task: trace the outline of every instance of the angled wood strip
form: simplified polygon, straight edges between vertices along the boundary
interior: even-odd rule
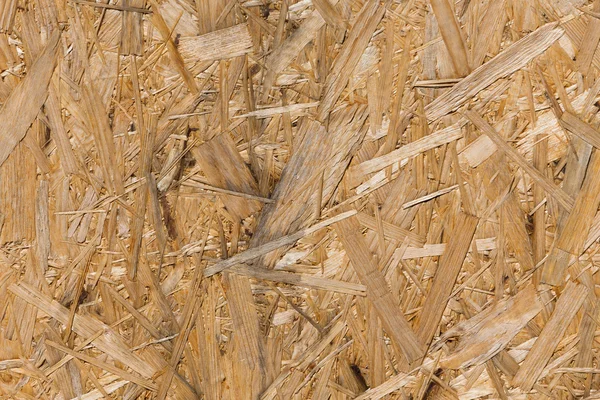
[[[421,358],[424,353],[424,347],[411,328],[394,298],[383,275],[379,270],[360,231],[360,224],[357,217],[352,216],[335,224],[335,228],[353,267],[360,280],[367,288],[367,297],[372,303],[379,317],[386,332],[405,357],[409,363],[413,362]]]
[[[155,0],[150,0],[153,12],[152,21],[160,33],[166,44],[170,57],[178,72],[192,94],[197,94],[199,89],[191,73],[184,64],[184,61],[177,47],[171,37],[171,31],[164,20],[160,12],[160,8],[158,4]]]
[[[105,398],[105,394],[98,389],[94,389],[80,396],[72,398],[71,400],[96,400],[100,399]],[[129,381],[123,380],[119,380],[114,382],[106,384],[102,387],[105,393],[110,394],[114,392],[127,385]],[[99,4],[98,2],[94,4]]]
[[[473,111],[467,110],[465,114],[469,120],[490,138],[499,149],[500,149],[526,172],[550,195],[557,200],[558,203],[569,212],[573,207],[573,199],[561,189],[548,180],[548,178],[534,168],[511,146],[499,135],[493,127],[486,122],[483,118]]]
[[[600,132],[592,127],[588,124],[584,122],[575,115],[567,111],[565,111],[562,115],[560,120],[560,124],[566,129],[570,132],[582,139],[589,144],[596,148],[600,148]]]
[[[262,203],[273,203],[274,201],[270,199],[247,193],[240,192],[226,189],[210,185],[190,179],[182,182],[182,186],[185,186],[197,188],[211,192],[227,194],[230,195],[240,197],[251,200],[255,200]]]
[[[506,347],[525,325],[541,311],[543,306],[533,285],[529,285],[515,296],[502,300],[495,305],[456,326],[444,333],[441,340],[446,340],[454,336],[458,337],[459,345],[446,357],[441,360],[441,365],[452,369],[467,368],[473,365],[479,365],[489,360]]]
[[[585,241],[583,249],[584,251],[588,249],[594,242],[600,238],[600,214],[596,214],[596,215],[593,220],[589,232]]]
[[[536,114],[536,119],[535,126],[528,126],[523,133],[523,138],[517,141],[517,147],[525,156],[529,160],[533,158],[532,156],[535,139],[541,135],[548,138],[550,147],[548,153],[549,162],[555,159],[563,151],[557,151],[562,139],[564,135],[563,128],[552,111],[546,110]],[[471,167],[475,167],[493,155],[497,148],[491,139],[485,135],[482,135],[469,144],[460,152],[461,160],[467,161]],[[571,100],[573,107],[578,114],[584,112],[584,105],[586,98],[590,93],[588,92],[576,96]],[[498,129],[498,125],[494,123],[494,127]]]
[[[110,4],[98,3],[93,1],[81,0],[68,0],[74,3],[83,4],[99,8],[118,10],[123,11],[127,11],[136,13],[149,14],[153,12],[145,8],[141,8],[132,6],[122,6]]]
[[[328,0],[315,0],[313,3],[315,8],[326,22],[328,24],[332,26],[342,30],[346,28],[346,24],[332,3]]]
[[[460,185],[456,184],[449,187],[438,190],[434,192],[421,197],[403,204],[402,207],[404,209],[409,208],[421,203],[426,202],[433,199],[443,195],[451,192],[459,188]]]
[[[568,266],[572,256],[579,256],[583,251],[584,245],[593,223],[600,201],[600,154],[597,149],[594,149],[589,163],[584,181],[580,191],[577,197],[572,211],[567,218],[561,230],[557,232],[558,236],[554,248],[547,261],[542,274],[542,281],[552,285],[561,285],[564,279],[564,275]]]
[[[252,42],[247,24],[240,24],[194,37],[180,37],[178,48],[184,62],[189,63],[207,62],[236,57],[248,53],[252,47]]]
[[[473,53],[473,63],[472,68],[476,68],[482,65],[493,41],[493,36],[497,34],[498,29],[503,29],[508,18],[505,11],[506,4],[505,0],[489,2],[484,18],[483,16],[480,26],[480,31],[474,46]]]
[[[579,71],[583,74],[587,75],[590,67],[594,58],[594,55],[600,42],[600,19],[593,17],[589,17],[585,33],[583,36],[579,50],[577,54],[576,65]],[[597,0],[593,2],[593,12],[597,13],[600,12],[600,1]]]
[[[56,65],[60,33],[57,29],[49,39],[47,44],[31,67],[27,75],[14,89],[0,110],[0,147],[0,166],[4,163],[14,148],[25,136],[29,127],[38,114],[48,95],[48,87]]]
[[[459,139],[463,136],[460,125],[456,124],[426,136],[413,142],[407,144],[382,156],[376,157],[349,168],[348,173],[350,176],[350,181],[354,188],[359,185],[365,175],[379,171],[395,163],[415,156],[424,152]]]
[[[428,294],[425,299],[417,331],[417,335],[422,343],[429,344],[438,330],[439,324],[453,288],[466,256],[469,249],[478,224],[478,218],[461,212],[456,218],[457,218],[450,240],[441,258],[430,289]]]
[[[254,376],[261,378],[259,380],[250,382],[244,382],[244,390],[256,392],[262,390],[265,383],[264,380],[267,369],[267,360],[265,352],[265,340],[261,334],[259,323],[259,319],[257,313],[251,308],[253,304],[253,299],[248,277],[224,272],[223,284],[226,297],[229,302],[229,309],[232,315],[232,320],[238,334],[239,355],[233,370],[240,374],[248,372],[241,372],[250,369],[254,371],[247,375],[250,379]],[[258,393],[254,393],[252,397],[255,398]]]
[[[275,80],[276,75],[282,72],[298,55],[307,44],[314,39],[315,35],[326,23],[318,10],[314,10],[290,36],[269,55],[265,63],[268,69],[265,79],[262,100],[264,101],[267,97]],[[335,0],[329,3],[333,6],[339,1]]]
[[[438,23],[440,33],[447,48],[455,71],[458,76],[463,77],[469,74],[470,70],[467,56],[466,45],[463,39],[463,35],[455,15],[447,0],[431,0],[430,3]]]
[[[187,96],[177,103],[170,109],[166,109],[159,119],[157,131],[157,135],[154,141],[154,151],[157,151],[164,147],[170,136],[182,131],[186,124],[186,120],[176,120],[174,121],[170,118],[175,115],[188,114],[194,112],[200,103],[202,98],[199,94],[189,93]],[[130,150],[134,153],[139,151],[139,147]]]
[[[578,352],[574,365],[581,368],[591,366],[593,361],[593,350],[599,310],[597,299],[588,299],[584,304],[584,313],[580,322],[578,335],[579,341],[577,346]]]
[[[204,276],[208,277],[241,263],[248,262],[256,258],[269,253],[279,248],[293,243],[306,236],[326,227],[356,214],[355,210],[342,213],[314,225],[310,227],[261,245],[237,254],[225,260],[219,262],[209,267],[204,270]]]
[[[413,382],[415,378],[409,374],[399,373],[386,381],[380,385],[369,389],[359,396],[354,399],[357,400],[377,400],[383,398],[388,395],[400,389]]]
[[[379,1],[368,1],[360,11],[344,45],[335,59],[326,79],[320,103],[317,110],[317,121],[324,122],[347,84],[350,75],[360,60],[360,57],[367,46],[377,26],[385,13],[386,7],[379,4]]]
[[[565,288],[558,300],[551,318],[546,324],[542,332],[529,352],[524,360],[512,382],[513,385],[521,387],[525,391],[531,390],[551,357],[567,329],[569,324],[583,303],[587,296],[587,291],[582,285],[576,284],[570,281]]]
[[[523,67],[530,61],[542,53],[562,36],[564,31],[554,22],[545,25],[513,44],[491,60],[478,68],[430,104],[426,106],[425,110],[428,120],[432,122],[457,109],[497,80],[513,73]]]
[[[477,167],[489,158],[497,149],[497,147],[492,140],[486,135],[482,135],[463,148],[459,155],[460,162],[466,162],[473,168]]]
[[[149,126],[140,133],[141,160],[138,171],[138,177],[145,180],[140,188],[136,191],[135,218],[133,224],[131,240],[131,251],[132,251],[130,263],[130,277],[136,278],[137,274],[142,242],[142,238],[149,192],[148,186],[150,181],[149,176],[151,173],[151,164],[153,152],[153,140],[156,134],[157,116],[153,114],[150,119]]]
[[[312,102],[308,103],[300,103],[278,107],[265,108],[257,110],[244,114],[236,116],[232,118],[244,118],[248,117],[265,118],[271,117],[279,114],[297,112],[309,108],[317,107],[319,104],[319,102]]]
[[[80,172],[77,167],[76,157],[73,150],[61,116],[60,107],[60,100],[54,85],[53,83],[49,85],[49,93],[45,105],[45,109],[53,135],[57,144],[58,151],[61,158],[61,162],[64,167],[66,173],[73,174]]]
[[[124,55],[142,55],[143,48],[142,15],[141,13],[129,11],[121,12],[122,16],[121,41],[121,53]],[[125,9],[131,7],[135,9],[144,9],[144,0],[123,0],[122,4]]]
[[[104,180],[104,185],[112,192],[116,194],[122,194],[124,190],[123,178],[118,168],[116,161],[116,148],[114,139],[110,126],[110,122],[107,114],[103,112],[104,106],[93,81],[90,80],[82,86],[82,109],[88,128],[91,132],[98,150],[98,157],[100,161],[100,167]]]
[[[366,289],[364,285],[319,277],[305,274],[299,274],[262,268],[258,268],[254,266],[250,267],[242,264],[233,267],[228,270],[234,273],[258,279],[262,279],[277,282],[323,290],[366,297]]]
[[[422,247],[409,247],[402,251],[402,259],[410,259],[427,257],[438,256],[443,254],[448,246],[445,242],[438,244],[426,244]],[[496,237],[491,238],[481,239],[475,239],[478,252],[488,251],[496,249]],[[396,252],[398,252],[402,249],[397,249]]]

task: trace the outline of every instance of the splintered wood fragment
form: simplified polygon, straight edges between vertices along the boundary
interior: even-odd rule
[[[414,87],[435,88],[440,88],[451,87],[462,80],[462,78],[447,78],[445,79],[440,79],[422,80],[416,81],[413,85]]]
[[[0,4],[0,33],[12,33],[15,18],[16,14],[18,1],[16,0],[3,0]]]
[[[199,90],[192,74],[184,64],[184,61],[180,53],[171,36],[172,33],[170,28],[168,27],[161,14],[159,4],[154,0],[149,0],[153,11],[152,21],[158,30],[166,44],[171,60],[192,94],[197,94]]]
[[[478,166],[488,159],[497,149],[497,147],[492,140],[486,135],[482,135],[463,148],[459,155],[459,161],[468,163],[470,167],[474,168]]]
[[[459,345],[446,357],[441,360],[441,365],[446,368],[457,369],[467,368],[473,365],[479,365],[484,363],[506,347],[525,325],[541,311],[543,306],[533,285],[529,285],[515,296],[505,299],[445,332],[440,340],[446,340],[453,337],[458,337]]]
[[[233,359],[238,365],[234,367],[234,371],[247,373],[247,378],[251,380],[244,382],[244,390],[255,392],[262,390],[264,377],[267,367],[267,361],[265,357],[265,352],[264,339],[261,333],[258,316],[254,310],[248,308],[252,306],[253,300],[249,279],[246,277],[225,272],[223,278],[223,283],[225,294],[229,303],[229,307],[234,326],[239,336],[236,340],[239,340],[239,354],[238,359]],[[252,397],[256,398],[258,393],[254,393]]]
[[[484,59],[490,50],[490,46],[494,43],[494,35],[497,35],[498,29],[503,30],[507,21],[508,17],[505,12],[506,2],[505,0],[500,0],[498,1],[490,2],[487,7],[485,14],[480,23],[480,31],[474,43],[472,68],[476,68],[483,64]]]
[[[559,121],[562,126],[569,131],[597,149],[600,148],[600,132],[589,125],[580,119],[575,115],[567,111],[564,111]]]
[[[142,25],[142,14],[138,12],[126,11],[122,13],[121,42],[120,52],[124,55],[142,55],[143,38]],[[122,4],[124,8],[132,7],[136,9],[144,9],[144,0],[123,0]]]
[[[476,69],[469,75],[424,108],[429,122],[436,120],[457,109],[483,90],[499,79],[506,77],[525,66],[530,61],[541,54],[560,38],[564,32],[555,21],[545,25],[516,42],[491,60]]]
[[[244,118],[248,117],[265,118],[271,117],[279,114],[297,112],[309,108],[317,107],[319,104],[319,102],[312,102],[310,103],[300,103],[283,106],[279,107],[265,108],[257,110],[244,114],[233,117],[236,118]]]
[[[276,76],[289,66],[307,44],[312,41],[317,33],[326,23],[318,10],[314,10],[291,35],[268,56],[265,63],[267,70],[263,87],[262,101],[265,101],[268,97],[270,91],[275,81]],[[329,3],[333,6],[338,2],[335,0]]]
[[[254,195],[247,193],[243,193],[225,189],[202,183],[190,180],[186,180],[188,181],[182,182],[182,186],[194,187],[213,192],[226,194],[230,195],[258,201],[262,203],[273,203],[274,201],[270,199]]]
[[[77,163],[76,158],[61,116],[60,103],[59,97],[55,88],[54,82],[49,85],[49,91],[47,99],[44,105],[45,111],[48,118],[51,133],[55,141],[61,161],[61,164],[67,174],[76,174],[80,172],[77,167]]]
[[[48,87],[57,62],[57,52],[60,35],[60,31],[56,30],[49,39],[47,44],[31,67],[26,76],[12,91],[0,110],[0,154],[0,166],[4,163],[17,144],[25,137],[28,129],[38,114],[48,95]]]
[[[574,366],[584,368],[592,365],[593,359],[593,352],[595,337],[595,333],[597,325],[599,308],[598,303],[595,299],[591,300],[587,300],[583,305],[584,314],[581,319],[578,335],[579,339],[577,346],[579,352],[575,359]]]
[[[466,256],[469,249],[478,224],[478,218],[461,212],[456,218],[455,226],[452,233],[449,235],[450,239],[445,251],[441,258],[430,289],[423,306],[420,317],[417,331],[417,335],[422,343],[429,344],[438,330],[441,319]]]
[[[178,49],[185,63],[209,62],[236,57],[243,55],[251,51],[252,47],[252,42],[247,24],[240,24],[198,36],[191,36],[181,37],[179,41]]]
[[[432,149],[459,139],[463,136],[460,125],[455,124],[426,136],[413,142],[407,144],[387,154],[367,160],[355,166],[351,166],[348,170],[350,181],[353,187],[358,186],[366,175],[372,173],[377,172],[393,164],[410,158]]]
[[[105,398],[107,394],[110,394],[115,392],[128,384],[129,382],[125,380],[118,380],[111,383],[105,384],[102,388],[104,393],[97,389],[92,390],[82,395],[77,397],[77,400],[97,400]]]
[[[464,115],[478,128],[488,136],[503,153],[516,163],[540,185],[550,195],[563,207],[568,211],[571,211],[573,207],[573,199],[560,188],[553,183],[545,176],[531,165],[511,146],[501,137],[491,125],[475,112],[471,110],[467,110]]]
[[[122,194],[124,190],[123,178],[120,172],[116,161],[117,153],[114,139],[108,116],[104,111],[105,107],[99,95],[95,84],[91,81],[87,81],[82,88],[82,104],[85,114],[85,118],[94,139],[100,161],[100,167],[104,180],[104,184],[113,194]]]
[[[426,244],[422,247],[409,247],[405,249],[397,249],[394,253],[401,253],[402,259],[410,259],[428,257],[439,256],[443,254],[448,246],[445,242],[438,244]],[[493,238],[479,239],[475,240],[478,252],[490,251],[496,249],[496,237],[491,237]]]
[[[582,305],[588,294],[584,286],[570,281],[566,286],[559,298],[551,317],[544,327],[540,335],[527,355],[520,367],[512,382],[513,385],[521,387],[524,391],[528,391],[532,389],[566,331],[571,321]]]
[[[247,276],[252,278],[284,283],[304,287],[346,294],[362,296],[366,296],[366,289],[364,285],[323,278],[318,276],[313,276],[305,274],[299,274],[281,271],[278,271],[252,266],[251,267],[241,264],[230,268],[229,271],[241,275]]]
[[[317,121],[306,121],[297,134],[301,141],[295,148],[294,152],[285,167],[271,197],[275,202],[265,206],[260,216],[256,230],[251,242],[251,246],[257,246],[306,227],[315,222],[319,214],[315,212],[315,205],[319,202],[323,206],[328,203],[338,186],[353,156],[362,143],[367,130],[363,125],[368,114],[364,106],[349,106],[331,114],[327,128]],[[283,253],[283,249],[260,259],[256,262],[271,269]]]
[[[564,279],[564,275],[569,264],[571,257],[578,257],[583,251],[585,242],[592,226],[600,201],[600,154],[597,149],[594,149],[588,166],[584,181],[575,201],[575,204],[565,223],[561,230],[557,232],[558,236],[553,250],[549,256],[542,273],[542,282],[553,285],[561,285]]]
[[[151,164],[153,152],[153,141],[156,131],[157,115],[151,115],[149,127],[140,133],[140,146],[141,150],[140,154],[141,160],[139,167],[138,174],[138,179],[144,179],[142,186],[137,189],[136,194],[135,213],[131,238],[131,246],[130,279],[135,280],[137,273],[141,249],[144,224],[146,215],[146,208],[149,192],[148,185],[150,180],[149,176],[151,172]]]
[[[157,135],[154,141],[154,151],[158,151],[165,146],[171,135],[182,132],[186,124],[185,119],[170,120],[170,118],[175,115],[188,114],[193,112],[198,106],[202,99],[201,95],[190,93],[179,101],[170,109],[165,110],[158,123]],[[132,151],[138,151],[139,149],[132,149]]]
[[[346,326],[344,321],[337,321],[324,335],[313,343],[304,351],[292,359],[289,367],[284,368],[279,375],[274,379],[272,383],[262,394],[260,398],[265,399],[273,400],[280,397],[276,395],[279,391],[281,383],[287,379],[290,379],[290,375],[297,371],[303,371],[316,361],[315,360],[329,345],[338,335],[345,331]],[[303,379],[303,373],[299,374]]]
[[[321,97],[321,101],[317,110],[317,121],[324,122],[347,84],[352,72],[360,60],[362,55],[385,12],[386,7],[380,5],[378,1],[368,1],[363,7],[359,13],[353,26],[346,39],[342,48],[333,62],[324,85],[323,93]]]
[[[367,296],[373,305],[387,334],[391,339],[394,345],[399,348],[406,360],[411,363],[421,358],[425,350],[423,345],[416,336],[391,292],[383,274],[379,270],[361,232],[360,224],[357,217],[353,216],[336,223],[335,229],[351,263],[360,280],[367,287]]]
[[[310,227],[279,238],[256,247],[251,248],[243,252],[237,254],[225,260],[219,262],[209,267],[204,270],[204,276],[208,277],[232,267],[238,264],[248,262],[256,258],[269,253],[281,247],[287,246],[294,243],[300,239],[317,231],[356,214],[356,210],[352,210],[337,215],[314,225]]]
[[[426,202],[433,199],[443,195],[451,192],[460,187],[458,184],[433,192],[427,195],[403,204],[402,207],[404,209],[409,208],[421,203]]]
[[[211,185],[230,190],[254,195],[258,195],[258,185],[247,166],[244,162],[229,134],[225,133],[215,137],[192,150],[197,162]],[[222,194],[220,197],[231,215],[240,220],[261,209],[261,204],[254,200],[245,199],[241,197]]]
[[[416,379],[409,374],[399,373],[378,386],[369,389],[357,397],[354,398],[354,400],[377,400],[383,398],[389,394],[399,390],[411,383]]]
[[[593,17],[589,17],[586,31],[581,42],[579,50],[576,59],[576,64],[578,71],[585,75],[587,75],[591,66],[595,53],[600,42],[600,19]],[[600,12],[600,0],[595,0],[593,3],[593,12],[597,13]]]
[[[36,250],[40,272],[40,276],[44,276],[48,267],[48,260],[50,253],[51,237],[50,239],[49,206],[49,192],[48,181],[44,180],[40,182],[37,192],[36,201],[36,212],[35,216],[36,224],[36,237],[37,243]]]
[[[313,4],[315,8],[326,22],[333,27],[344,30],[346,28],[346,24],[333,4],[328,0],[314,0]]]
[[[437,20],[441,36],[448,50],[454,69],[458,76],[463,77],[469,74],[470,71],[466,48],[462,33],[455,14],[448,1],[449,0],[431,0],[430,4]]]

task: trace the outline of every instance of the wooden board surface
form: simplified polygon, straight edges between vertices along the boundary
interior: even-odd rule
[[[600,217],[600,0],[107,0],[0,0],[0,399],[294,399],[600,399],[599,261]]]

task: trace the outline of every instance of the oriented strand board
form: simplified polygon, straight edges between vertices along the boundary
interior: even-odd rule
[[[600,0],[121,0],[0,0],[0,399],[296,399],[600,399],[598,323],[600,213]]]

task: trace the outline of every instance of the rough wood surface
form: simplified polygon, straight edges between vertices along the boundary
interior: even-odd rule
[[[600,0],[121,0],[0,0],[0,399],[293,399],[600,399],[599,291],[600,185]]]

